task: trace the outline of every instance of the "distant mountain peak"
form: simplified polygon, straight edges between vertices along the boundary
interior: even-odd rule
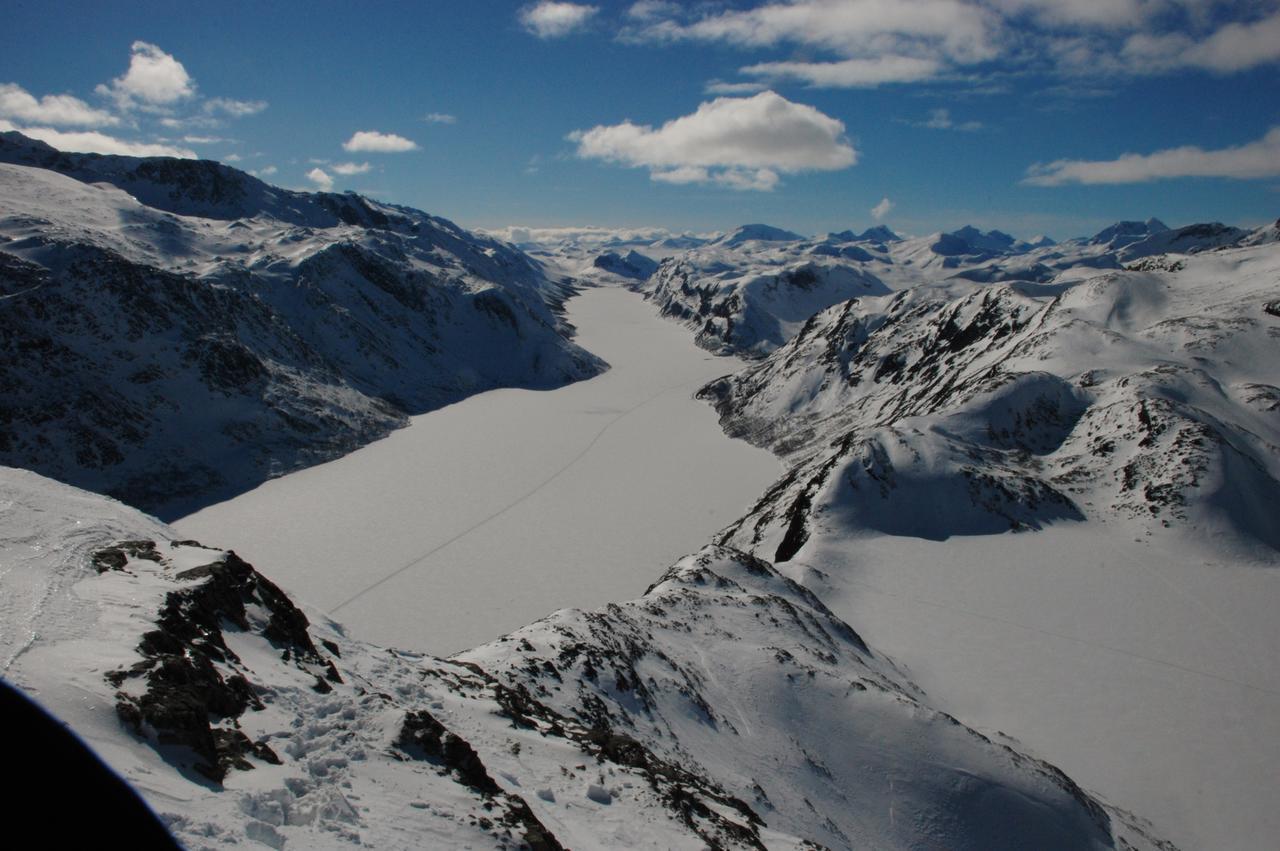
[[[1142,222],[1130,220],[1119,221],[1097,233],[1089,242],[1096,244],[1109,244],[1114,248],[1119,248],[1152,235],[1170,230],[1167,226],[1154,216]]]
[[[903,239],[888,227],[883,225],[879,225],[864,230],[856,239],[864,241],[889,242],[897,242]]]
[[[805,238],[799,234],[760,223],[753,223],[740,226],[719,239],[715,244],[729,246],[736,246],[748,241],[796,241]]]

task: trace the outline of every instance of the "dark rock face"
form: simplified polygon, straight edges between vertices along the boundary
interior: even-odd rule
[[[259,635],[281,652],[282,658],[315,677],[314,689],[325,693],[342,680],[332,662],[319,653],[308,632],[309,621],[278,588],[232,552],[215,560],[175,575],[174,580],[191,584],[167,595],[154,630],[143,635],[137,649],[143,660],[128,668],[111,672],[106,678],[117,688],[116,707],[121,720],[140,736],[154,736],[158,745],[182,747],[195,756],[190,767],[213,782],[220,783],[230,769],[252,769],[248,756],[278,764],[280,758],[264,743],[251,742],[238,728],[237,719],[247,711],[263,707],[257,688],[238,670],[239,660],[222,637],[227,627]],[[125,570],[129,556],[164,563],[165,557],[153,541],[127,541],[96,552],[92,562],[116,570]],[[127,680],[142,679],[146,688],[140,696],[122,688]],[[248,606],[268,615],[265,621],[249,615]]]

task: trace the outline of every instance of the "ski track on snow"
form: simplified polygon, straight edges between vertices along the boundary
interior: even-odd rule
[[[548,477],[513,501],[483,518],[334,606],[326,612],[331,616],[389,582],[424,562],[434,555],[511,511],[535,496],[570,470],[589,454],[608,431],[619,422],[670,392],[683,388],[686,382],[666,387],[609,420],[592,438],[581,451]]]

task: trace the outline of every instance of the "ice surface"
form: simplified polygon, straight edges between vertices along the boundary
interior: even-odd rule
[[[767,453],[724,436],[711,409],[691,396],[699,386],[742,365],[698,349],[681,327],[658,318],[639,296],[619,288],[589,289],[569,303],[569,319],[580,329],[576,342],[613,365],[607,374],[550,392],[503,390],[486,393],[414,419],[412,425],[342,459],[278,479],[174,523],[185,536],[221,542],[254,563],[271,565],[273,577],[297,597],[335,615],[366,640],[446,654],[481,643],[565,606],[590,607],[637,596],[675,559],[701,546],[711,534],[747,509],[752,499],[779,474],[779,463]]]

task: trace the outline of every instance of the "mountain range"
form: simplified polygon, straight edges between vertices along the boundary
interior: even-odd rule
[[[348,194],[290,192],[218,163],[68,154],[8,132],[0,146],[0,536],[0,672],[68,725],[137,790],[185,847],[283,847],[1160,849],[1257,845],[1276,828],[1272,787],[1280,671],[1272,660],[1280,476],[1280,222],[1262,229],[1123,221],[1090,238],[1054,242],[971,228],[905,239],[883,226],[810,238],[758,223],[714,237],[516,247],[425,213]],[[552,388],[599,374],[608,365],[576,345],[562,306],[581,286],[630,286],[709,349],[748,361],[700,390],[728,434],[772,450],[786,470],[744,515],[657,577],[640,596],[592,610],[567,609],[448,659],[370,644],[288,594],[219,541],[190,541],[163,521],[377,439],[417,415],[494,387]]]

